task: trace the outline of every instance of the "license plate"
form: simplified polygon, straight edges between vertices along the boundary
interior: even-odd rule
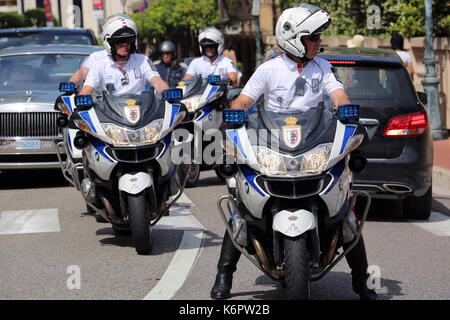
[[[17,150],[27,150],[34,149],[32,150],[40,149],[41,147],[41,141],[37,140],[27,140],[25,141],[17,141],[15,145]]]

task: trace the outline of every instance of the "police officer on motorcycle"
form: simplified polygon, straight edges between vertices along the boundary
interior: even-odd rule
[[[171,87],[176,87],[183,78],[186,72],[186,67],[181,64],[177,62],[177,56],[176,47],[174,43],[168,40],[165,40],[160,44],[158,49],[161,60],[161,63],[156,64],[156,68],[162,79]]]
[[[102,38],[104,47],[108,55],[102,59],[96,61],[96,64],[89,71],[84,85],[80,92],[80,95],[88,95],[93,93],[95,89],[106,90],[113,95],[136,94],[140,94],[145,88],[146,81],[150,82],[159,93],[170,87],[162,80],[152,62],[144,55],[135,53],[137,48],[137,29],[136,25],[131,18],[125,15],[118,15],[113,18],[108,20],[103,27]]]
[[[205,79],[210,75],[219,75],[222,77],[230,79],[233,87],[237,86],[238,80],[236,69],[231,60],[221,54],[224,48],[224,38],[222,33],[218,29],[211,27],[207,27],[204,31],[200,33],[198,38],[200,50],[202,56],[194,59],[190,64],[184,78],[188,79],[193,77],[200,76]]]
[[[332,67],[326,60],[316,57],[320,50],[320,35],[329,25],[331,21],[329,14],[319,8],[301,2],[297,7],[285,10],[278,20],[276,27],[276,36],[278,44],[284,52],[281,56],[272,59],[259,66],[247,83],[239,97],[232,103],[232,108],[247,109],[264,94],[264,109],[274,112],[282,112],[280,106],[287,106],[293,110],[304,111],[317,105],[323,98],[324,93],[329,95],[335,106],[350,103],[342,84],[333,72]],[[230,290],[232,286],[232,277],[241,254],[233,245],[229,233],[225,232],[219,260],[217,267],[218,273],[210,294],[213,299],[226,299],[230,297]],[[368,264],[362,235],[359,242],[346,256],[347,261],[351,269],[353,290],[358,294],[362,300],[374,300],[377,296],[375,291],[368,288],[367,280],[370,276],[367,272]]]

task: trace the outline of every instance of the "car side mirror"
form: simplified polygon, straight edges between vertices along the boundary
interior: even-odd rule
[[[427,105],[427,96],[425,92],[417,92],[419,99],[424,105]]]

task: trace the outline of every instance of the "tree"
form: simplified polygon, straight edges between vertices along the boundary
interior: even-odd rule
[[[151,3],[148,8],[142,13],[136,13],[131,16],[138,28],[139,40],[147,38],[151,39],[156,38],[161,41],[169,39],[177,43],[180,48],[186,53],[191,55],[195,53],[191,49],[195,46],[195,39],[199,30],[208,26],[216,26],[219,22],[219,14],[216,0],[158,0]]]
[[[11,28],[24,27],[25,25],[25,20],[24,16],[15,12],[6,12],[1,14],[0,15],[0,28]]]
[[[307,2],[325,10],[330,13],[332,20],[332,24],[325,34],[326,35],[340,36],[338,35],[352,36],[357,33],[369,36],[386,37],[390,36],[394,30],[406,37],[421,36],[425,36],[425,17],[424,0],[325,0],[311,0]],[[433,0],[433,26],[435,36],[449,36],[450,24],[450,7],[446,1]],[[368,29],[368,20],[371,14],[367,9],[372,5],[377,6],[380,10],[381,23],[379,28]],[[279,5],[282,10],[297,5],[299,1],[293,0],[279,0]]]

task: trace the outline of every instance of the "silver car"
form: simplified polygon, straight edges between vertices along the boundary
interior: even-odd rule
[[[102,50],[102,47],[90,46],[47,45],[9,48],[0,51],[0,170],[15,169],[58,168],[60,167],[56,154],[56,143],[62,140],[61,130],[57,127],[57,119],[60,113],[54,110],[54,104],[59,92],[59,83],[68,80],[71,76],[80,66],[82,61],[94,51]]]

